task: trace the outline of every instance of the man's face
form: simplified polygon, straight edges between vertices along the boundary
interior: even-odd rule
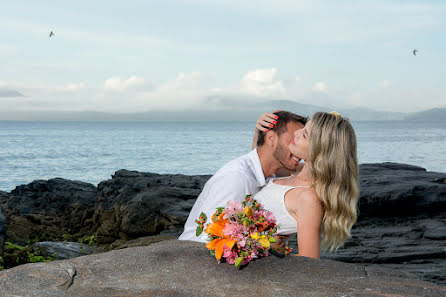
[[[287,131],[281,134],[278,138],[278,142],[275,150],[273,154],[279,163],[285,168],[291,171],[295,171],[297,167],[298,162],[292,155],[288,147],[289,147],[290,143],[294,136],[294,131],[301,129],[304,127],[301,123],[295,122],[288,122],[287,125]]]

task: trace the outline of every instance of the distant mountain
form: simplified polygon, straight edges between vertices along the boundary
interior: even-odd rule
[[[348,118],[353,121],[381,121],[404,120],[437,121],[446,121],[446,108],[437,108],[420,112],[409,113],[378,111],[363,107],[338,109],[300,103],[296,101],[282,100],[261,101],[243,98],[237,101],[231,99],[218,97],[220,98],[211,98],[202,106],[203,110],[188,110],[172,111],[162,110],[134,113],[111,113],[91,111],[79,112],[55,111],[34,111],[10,112],[0,111],[0,120],[31,121],[255,121],[261,113],[274,111],[275,109],[291,111],[304,116],[310,116],[318,111],[335,111]],[[219,108],[212,108],[217,105]]]
[[[397,112],[388,112],[378,111],[371,109],[363,107],[353,108],[348,109],[344,108],[337,109],[311,105],[307,105],[290,101],[284,100],[276,101],[279,109],[292,111],[301,115],[310,116],[318,111],[323,111],[328,112],[335,111],[348,118],[353,121],[379,121],[398,120],[402,120],[408,115],[403,113]]]
[[[432,109],[414,113],[408,114],[405,118],[405,120],[409,120],[414,121],[412,120],[425,121],[442,122],[446,122],[446,108],[434,108]]]
[[[377,111],[372,109],[361,107],[357,107],[359,108],[345,109],[341,110],[340,113],[348,118],[353,121],[382,121],[403,120],[407,115],[407,114],[399,112]]]

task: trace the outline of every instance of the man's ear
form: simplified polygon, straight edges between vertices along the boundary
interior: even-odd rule
[[[266,132],[265,137],[265,142],[268,146],[273,147],[277,144],[278,139],[278,135],[273,131],[269,130],[271,131]]]

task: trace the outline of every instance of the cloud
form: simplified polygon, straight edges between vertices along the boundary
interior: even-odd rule
[[[23,96],[18,90],[27,94],[18,105],[14,98],[6,98],[0,101],[2,110],[38,110],[97,111],[122,113],[161,110],[183,111],[192,110],[223,110],[231,108],[249,109],[273,100],[286,100],[325,107],[335,110],[342,107],[362,106],[380,110],[390,109],[401,110],[408,98],[423,98],[418,106],[410,105],[412,110],[438,106],[438,102],[442,102],[443,95],[435,90],[409,88],[404,91],[392,87],[391,80],[382,80],[356,89],[340,88],[332,81],[312,81],[304,74],[298,76],[294,75],[279,80],[279,70],[275,68],[259,69],[247,70],[238,80],[217,86],[214,74],[199,72],[180,72],[171,78],[153,85],[148,83],[150,78],[133,76],[127,77],[112,77],[101,83],[68,82],[64,84],[59,84],[36,82],[0,82],[0,97]]]
[[[383,88],[387,88],[391,86],[392,84],[392,82],[387,80],[383,80],[385,81],[378,82],[377,85],[378,87]]]
[[[316,82],[314,85],[312,90],[317,92],[326,93],[328,92],[328,87],[326,83],[324,82]]]
[[[127,90],[136,88],[141,86],[144,85],[144,80],[145,79],[134,76],[132,76],[127,79],[123,80],[119,77],[113,77],[106,80],[104,84],[104,89],[107,91],[117,91],[119,92]]]
[[[0,97],[24,97],[24,95],[19,92],[15,90],[5,89],[0,89]]]
[[[276,68],[271,68],[269,69],[258,69],[247,72],[242,78],[241,83],[242,91],[247,94],[254,95],[262,97],[277,96],[281,97],[285,95],[285,88],[283,82],[276,78],[277,70]]]
[[[158,90],[185,90],[202,89],[206,89],[208,84],[209,77],[205,74],[196,71],[189,73],[179,72],[176,78],[167,81],[159,86]]]
[[[82,82],[78,83],[70,83],[66,85],[60,86],[56,86],[56,90],[64,92],[64,91],[71,92],[76,92],[81,90],[85,88],[86,86],[86,84]]]

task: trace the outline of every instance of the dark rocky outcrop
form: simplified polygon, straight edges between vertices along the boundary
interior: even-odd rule
[[[96,189],[93,185],[59,179],[44,181],[36,181],[26,186],[20,186],[10,193],[0,192],[0,203],[8,223],[8,237],[18,239],[31,237],[33,233],[46,240],[60,240],[62,232],[68,232],[69,228],[80,235],[88,235],[95,234],[98,242],[110,244],[111,248],[122,248],[131,246],[148,244],[176,236],[180,233],[191,208],[202,188],[210,176],[163,175],[120,170],[111,179],[101,182]],[[356,262],[372,265],[388,266],[417,273],[421,278],[441,284],[446,284],[446,264],[444,260],[446,256],[446,173],[434,173],[415,166],[391,163],[365,164],[360,166],[361,189],[359,219],[352,231],[352,239],[347,242],[344,248],[333,254],[323,254],[322,257],[349,262]]]
[[[8,230],[7,234],[9,239],[16,242],[22,242],[31,239],[54,241],[60,241],[64,239],[64,235],[73,234],[80,236],[91,234],[92,227],[91,218],[93,214],[97,192],[96,187],[87,183],[76,181],[72,181],[59,178],[55,178],[47,181],[38,180],[26,185],[19,186],[7,195],[0,195],[0,204],[8,223]]]
[[[360,215],[363,217],[404,216],[439,213],[444,212],[446,208],[446,173],[427,172],[424,168],[410,165],[393,163],[380,163],[376,164],[366,164],[360,165],[360,199],[359,203]]]
[[[120,170],[109,180],[101,182],[98,186],[98,195],[96,207],[93,218],[94,224],[93,228],[97,231],[98,240],[103,243],[110,243],[118,239],[126,240],[143,236],[158,234],[165,230],[182,229],[189,212],[206,181],[211,177],[207,176],[163,175],[149,173],[143,173],[132,171]]]
[[[352,238],[336,253],[324,253],[323,257],[351,263],[362,263],[400,269],[415,273],[424,279],[446,286],[446,173],[439,173],[427,172],[422,168],[410,165],[389,163],[365,164],[360,166],[360,176],[361,192],[359,206],[360,214],[357,222],[352,231]],[[290,245],[296,247],[295,239]]]
[[[184,296],[327,296],[446,296],[446,288],[427,282],[419,280],[411,274],[395,270],[352,264],[329,260],[319,260],[302,257],[292,257],[278,258],[273,256],[251,262],[243,270],[237,270],[234,266],[224,263],[218,265],[214,257],[209,256],[204,245],[200,243],[171,240],[144,247],[129,248],[91,256],[85,256],[74,259],[41,264],[28,264],[0,272],[0,284],[3,296]]]
[[[431,216],[424,215],[405,217],[375,218],[361,218],[352,231],[352,237],[343,248],[336,253],[325,253],[321,257],[352,263],[361,263],[404,270],[419,275],[421,279],[432,281],[438,284],[446,285],[446,214]]]
[[[3,255],[4,248],[4,244],[6,235],[7,226],[6,219],[3,214],[1,208],[0,209],[0,259]],[[1,265],[2,260],[0,260],[0,264]]]

